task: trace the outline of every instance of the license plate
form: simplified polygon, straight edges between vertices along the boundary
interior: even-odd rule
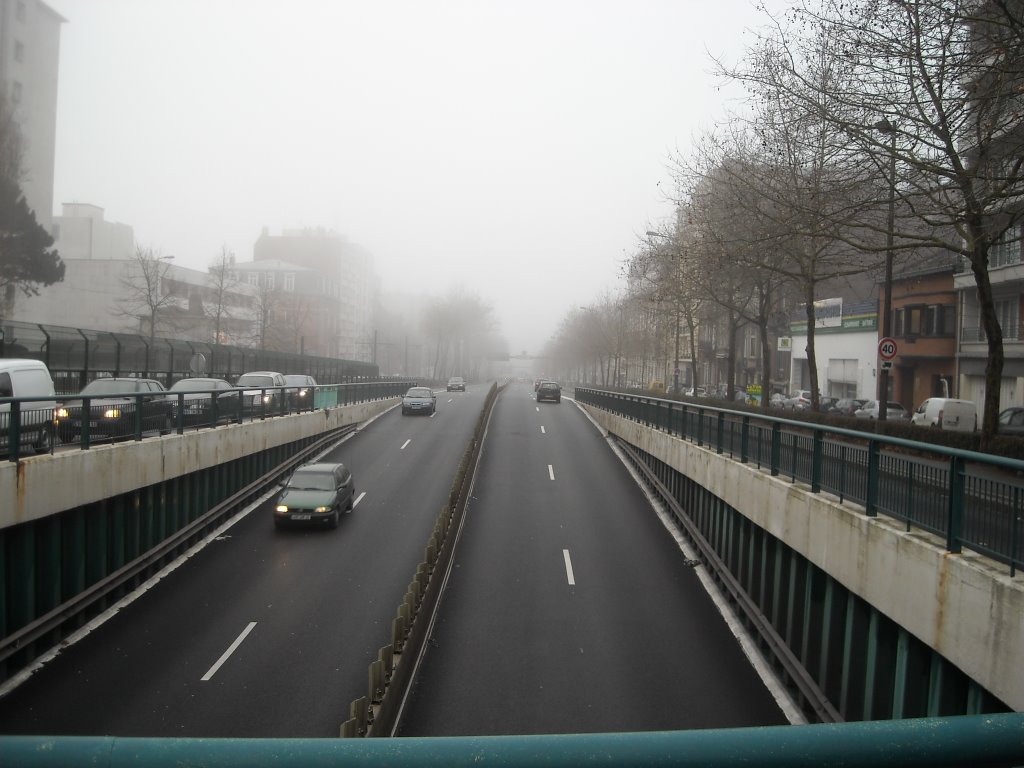
[[[308,514],[292,514],[290,517],[291,520],[310,520],[312,515]]]

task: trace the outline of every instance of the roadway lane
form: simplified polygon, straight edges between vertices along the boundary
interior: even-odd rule
[[[390,638],[390,622],[415,570],[483,404],[486,387],[478,384],[465,393],[439,394],[436,416],[403,417],[396,407],[324,457],[346,462],[353,470],[358,503],[338,529],[274,531],[269,499],[86,638],[68,648],[0,701],[0,732],[11,734],[45,734],[191,737],[335,737],[353,699],[366,693],[367,665]],[[214,666],[237,641],[237,645],[219,668]]]
[[[587,417],[571,402],[536,404],[529,386],[513,385],[500,396],[489,429],[468,515],[428,650],[401,729],[404,736],[490,735],[682,729],[782,724],[787,722],[676,544],[626,470]]]

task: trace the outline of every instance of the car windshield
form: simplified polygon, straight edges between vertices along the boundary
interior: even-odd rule
[[[406,397],[428,398],[432,396],[432,390],[425,388],[413,388],[408,391]]]
[[[334,478],[333,474],[324,472],[309,472],[297,471],[292,476],[288,483],[288,488],[299,490],[335,490]]]
[[[312,386],[313,384],[309,376],[303,375],[286,375],[285,378],[286,382],[291,385]]]
[[[121,380],[117,381],[109,379],[98,379],[91,382],[82,389],[81,394],[86,395],[97,393],[109,394],[110,393],[133,393],[140,390],[137,382]]]
[[[270,376],[245,374],[239,377],[237,384],[240,386],[246,386],[263,388],[275,386],[273,377]]]
[[[212,390],[218,388],[217,380],[211,379],[185,379],[177,382],[170,388],[170,391],[181,391],[188,392]]]

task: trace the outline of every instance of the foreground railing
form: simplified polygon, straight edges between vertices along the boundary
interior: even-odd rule
[[[947,550],[955,553],[967,548],[1009,565],[1012,576],[1024,565],[1024,461],[850,429],[818,425],[769,415],[687,402],[577,387],[576,400],[620,415],[674,435],[784,477],[808,484],[812,492],[828,492],[863,506],[869,516],[883,514],[944,538]]]
[[[1011,766],[1024,764],[1024,713],[798,726],[666,732],[515,736],[363,739],[206,739],[20,736],[0,737],[0,757],[5,768],[51,768],[71,766],[145,766],[149,768],[170,768],[183,765],[236,767],[245,766],[402,766],[406,768],[441,766],[546,766],[550,768],[613,766],[620,768],[737,768],[744,766],[799,768],[841,767],[848,768],[936,768],[958,766]]]

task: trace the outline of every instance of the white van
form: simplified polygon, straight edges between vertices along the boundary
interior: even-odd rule
[[[44,362],[32,359],[0,358],[0,398],[48,397],[55,398],[55,390],[51,376]],[[32,446],[36,452],[50,451],[54,432],[54,411],[56,404],[54,399],[22,402],[20,406],[20,443],[22,447]],[[9,447],[9,434],[11,418],[11,402],[0,402],[0,454],[7,455]]]
[[[928,398],[922,402],[911,418],[911,422],[918,425],[936,427],[950,431],[973,432],[977,425],[977,411],[975,403],[971,401],[949,398]]]

